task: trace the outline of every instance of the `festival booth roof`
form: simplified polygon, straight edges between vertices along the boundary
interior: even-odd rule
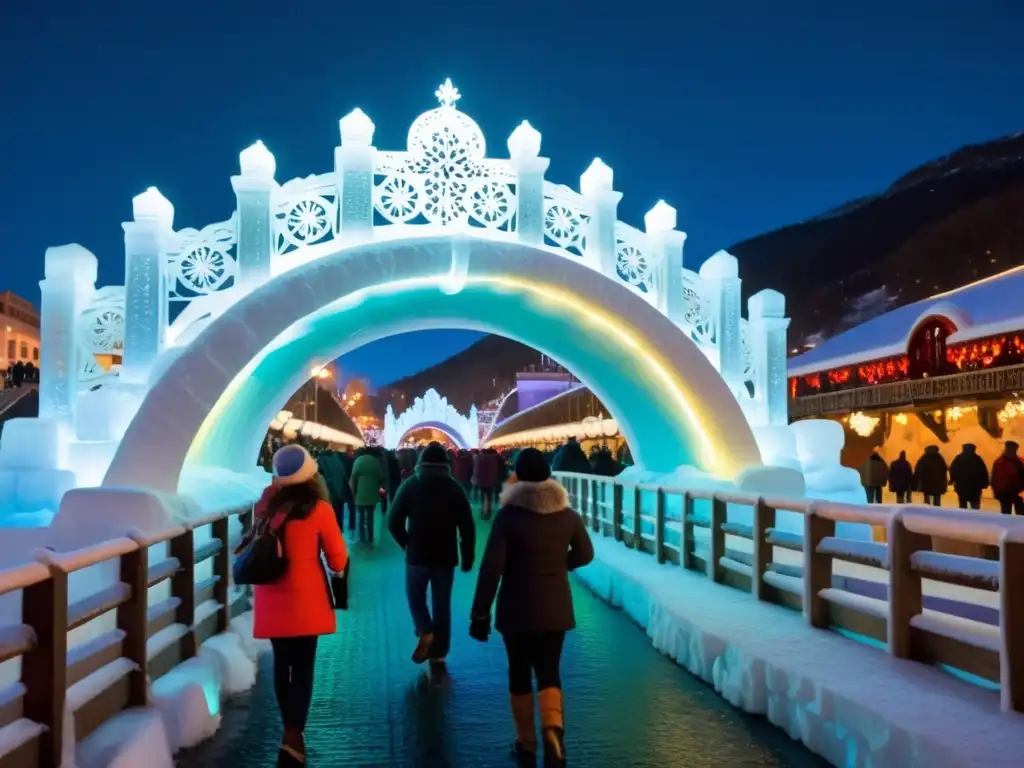
[[[920,301],[900,307],[852,328],[789,360],[788,375],[801,376],[906,353],[909,341],[917,327],[927,318],[939,316],[949,319],[958,329],[947,340],[948,344],[1024,329],[1024,264],[1002,273]]]

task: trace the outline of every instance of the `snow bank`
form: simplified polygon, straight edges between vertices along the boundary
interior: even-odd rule
[[[261,640],[253,638],[253,611],[248,611],[232,619],[229,626],[229,631],[238,636],[243,650],[247,657],[255,664],[260,654],[271,650],[270,640]]]
[[[150,768],[175,768],[163,720],[158,711],[136,708],[126,710],[114,716],[78,744],[76,751],[76,768],[136,768],[141,765]]]
[[[893,659],[883,651],[807,625],[800,613],[757,601],[747,593],[711,583],[698,574],[656,561],[610,540],[596,538],[596,560],[576,575],[604,600],[621,609],[647,631],[655,647],[712,686],[733,705],[752,713],[761,714],[837,766],[884,768],[957,768],[963,765],[1016,765],[1024,738],[1024,715],[1001,713],[998,695],[917,662]]]
[[[205,512],[209,512],[246,506],[255,503],[270,482],[272,475],[256,467],[252,472],[242,473],[216,467],[201,467],[186,465],[183,469],[179,479],[178,493],[190,498]]]
[[[234,695],[249,690],[256,683],[256,666],[245,651],[241,638],[232,631],[211,637],[200,647],[199,658],[208,658],[219,666],[221,685],[221,698]]]
[[[182,748],[192,747],[214,735],[220,724],[220,695],[222,684],[220,664],[209,655],[189,659],[151,684],[151,703],[161,714],[172,754]]]

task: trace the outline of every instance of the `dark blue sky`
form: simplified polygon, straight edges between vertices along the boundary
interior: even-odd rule
[[[615,168],[623,220],[640,226],[643,213],[661,197],[678,208],[688,265],[698,264],[720,246],[802,219],[882,187],[912,166],[960,146],[1024,129],[1024,58],[1019,54],[1024,5],[1018,0],[866,0],[855,2],[733,0],[729,3],[589,2],[317,3],[102,0],[98,2],[8,0],[0,5],[0,146],[5,151],[0,201],[5,286],[36,301],[46,246],[78,241],[100,256],[100,284],[123,282],[122,221],[130,217],[130,197],[156,184],[175,205],[177,228],[226,219],[234,204],[229,180],[241,149],[260,137],[278,157],[278,181],[330,170],[339,117],[360,105],[377,124],[376,146],[400,150],[413,117],[434,106],[433,89],[449,75],[464,95],[459,106],[481,123],[493,155],[503,155],[507,134],[524,118],[544,133],[542,154],[553,159],[548,178],[573,186],[594,155]],[[346,358],[345,367],[382,383],[450,354],[472,337],[448,332],[367,349]]]

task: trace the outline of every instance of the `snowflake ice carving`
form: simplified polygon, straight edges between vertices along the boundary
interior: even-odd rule
[[[647,258],[635,244],[621,240],[617,242],[616,265],[616,270],[620,278],[629,284],[644,292],[648,292],[651,286],[651,273]]]
[[[449,79],[434,92],[441,105],[419,116],[410,128],[406,152],[401,163],[387,171],[390,175],[375,188],[375,208],[392,223],[407,223],[421,213],[429,222],[445,225],[463,222],[471,218],[486,227],[498,228],[507,223],[515,212],[515,198],[509,186],[490,178],[486,161],[486,144],[481,130],[474,120],[453,106],[462,97]]]
[[[178,233],[178,245],[171,257],[172,292],[193,295],[204,295],[220,290],[234,276],[236,263],[230,252],[236,243],[235,220],[233,216],[229,221],[210,225],[201,230],[185,229]]]

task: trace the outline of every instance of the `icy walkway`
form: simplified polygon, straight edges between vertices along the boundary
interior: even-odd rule
[[[351,610],[340,614],[340,632],[320,642],[313,707],[307,735],[312,767],[357,766],[504,768],[511,765],[506,751],[512,735],[507,693],[506,660],[499,635],[484,646],[468,638],[468,615],[476,574],[456,573],[450,678],[433,680],[409,659],[414,639],[404,595],[404,569],[400,553],[390,540],[373,548],[353,545]],[[763,720],[737,712],[707,687],[653,649],[641,630],[620,612],[610,609],[581,585],[573,585],[579,628],[567,638],[562,673],[566,693],[567,740],[571,764],[593,768],[645,768],[652,766],[692,768],[757,767],[817,768],[825,763]],[[178,768],[208,768],[241,765],[252,768],[274,765],[281,730],[271,683],[271,658],[261,658],[258,683],[251,693],[225,704],[220,732],[197,748],[177,756]],[[477,529],[481,543],[487,532],[482,525]]]
[[[578,574],[599,596],[622,609],[648,631],[655,647],[716,688],[728,701],[747,711],[761,714],[837,766],[856,768],[960,768],[964,766],[1015,766],[1024,764],[1024,716],[1000,713],[998,695],[919,663],[893,659],[886,652],[807,625],[800,613],[758,601],[744,592],[708,582],[704,576],[665,565],[609,539],[594,538],[597,560]]]

